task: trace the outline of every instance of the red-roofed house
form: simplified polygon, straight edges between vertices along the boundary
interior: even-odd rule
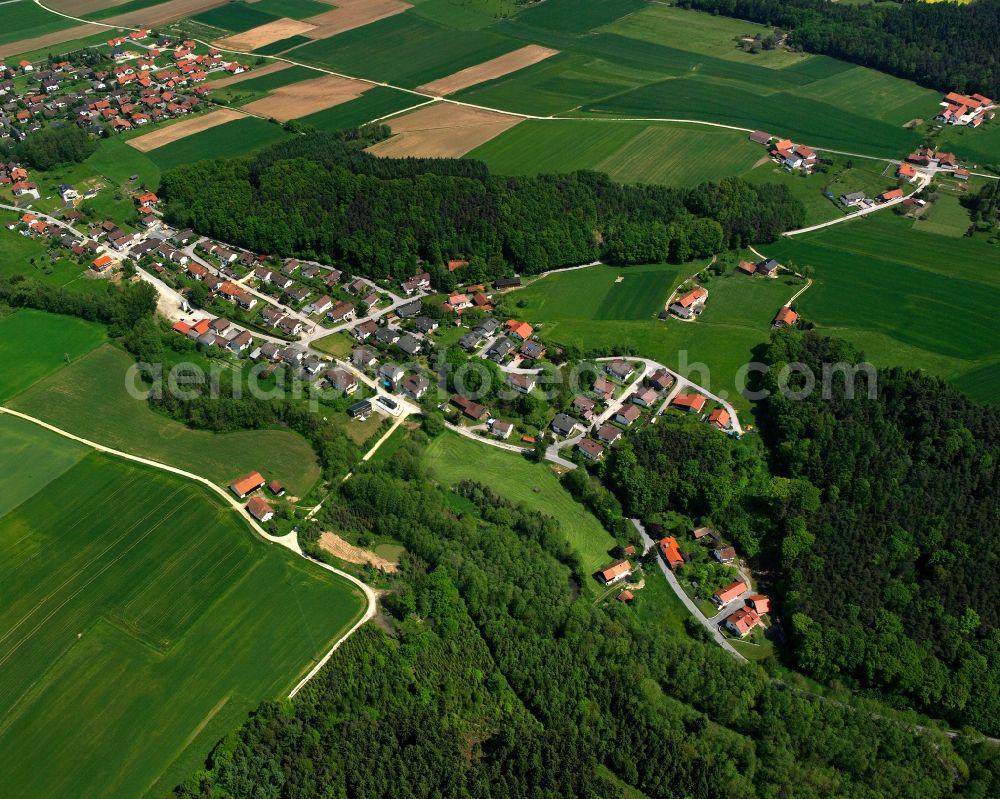
[[[693,413],[700,413],[703,409],[707,400],[703,395],[694,393],[684,394],[679,392],[670,403],[675,407]]]
[[[255,496],[250,499],[246,506],[247,512],[261,523],[269,521],[274,515],[274,511],[270,504],[262,496]]]
[[[734,581],[734,582],[713,594],[713,601],[720,607],[727,605],[736,599],[749,588],[743,581]]]
[[[743,260],[741,260],[737,266],[737,270],[745,274],[752,276],[756,273],[756,264]]]
[[[104,254],[93,261],[92,267],[97,273],[102,273],[112,266],[113,260],[110,255]]]
[[[684,560],[679,548],[677,541],[674,537],[666,537],[658,541],[661,553],[669,567],[673,570],[684,564]]]
[[[728,429],[730,425],[730,416],[727,410],[720,407],[713,410],[708,417],[708,422],[722,430]]]
[[[603,569],[600,573],[601,580],[606,584],[613,584],[625,578],[631,573],[632,567],[630,561],[626,560],[620,560]]]
[[[685,319],[689,319],[701,312],[707,300],[708,292],[704,287],[696,287],[675,301],[670,307],[670,311],[680,317]]]
[[[739,609],[732,614],[725,620],[724,625],[730,631],[742,638],[748,634],[755,628],[761,625],[761,620],[758,614],[751,608],[744,607]]]
[[[773,322],[773,327],[791,327],[796,323],[799,317],[796,312],[786,305],[781,308],[777,314]]]
[[[888,190],[879,195],[878,199],[882,202],[887,202],[901,198],[905,195],[903,191],[900,187],[895,189]]]
[[[530,324],[516,320],[511,319],[506,322],[506,329],[509,335],[523,341],[528,339],[532,335],[533,329]]]
[[[757,614],[763,615],[769,612],[770,608],[769,599],[767,596],[760,594],[753,594],[745,599],[745,604],[754,609]]]
[[[918,178],[917,170],[910,164],[906,163],[901,163],[897,171],[897,177],[904,179],[913,184]]]

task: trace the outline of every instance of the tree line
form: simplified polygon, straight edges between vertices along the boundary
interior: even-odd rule
[[[1000,0],[977,0],[968,4],[911,2],[901,4],[885,3],[850,4],[829,2],[825,0],[680,0],[679,6],[747,20],[790,30],[790,43],[808,52],[826,55],[879,70],[941,91],[980,92],[994,99],[1000,96],[1000,67],[997,60],[997,43],[1000,39]]]
[[[456,487],[457,497],[427,478],[421,459],[426,439],[416,432],[390,460],[361,465],[323,510],[323,522],[348,535],[397,536],[407,548],[399,572],[382,598],[383,625],[369,625],[350,638],[292,704],[267,703],[216,746],[206,765],[173,792],[178,799],[265,797],[276,799],[455,797],[622,798],[629,796],[706,798],[722,796],[871,797],[981,797],[1000,790],[1000,757],[995,749],[965,736],[953,741],[933,732],[923,733],[853,708],[814,699],[770,681],[759,666],[739,664],[719,649],[641,620],[642,590],[636,592],[636,609],[613,601],[600,605],[573,589],[578,566],[558,521],[499,497],[486,486],[469,481]]]
[[[313,133],[280,143],[246,159],[210,161],[176,167],[164,174],[160,191],[167,221],[262,253],[325,259],[372,278],[410,276],[420,263],[436,267],[452,258],[477,259],[493,277],[513,271],[528,274],[602,258],[621,263],[690,260],[748,243],[772,241],[785,230],[802,225],[805,207],[782,185],[755,186],[736,177],[690,189],[617,184],[603,174],[588,172],[530,177],[492,176],[481,162],[457,159],[381,159],[364,152],[364,147],[385,135],[381,128],[368,128],[348,133]]]

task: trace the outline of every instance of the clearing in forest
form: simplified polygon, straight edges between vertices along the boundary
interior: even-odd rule
[[[486,81],[502,77],[537,63],[558,53],[558,50],[536,45],[529,45],[485,62],[459,71],[453,74],[417,87],[419,90],[439,96],[447,95]]]
[[[303,21],[283,18],[253,28],[247,31],[224,38],[215,42],[216,46],[223,49],[241,51],[251,51],[270,44],[279,41],[298,35],[306,34],[315,29],[315,25]]]
[[[280,87],[266,97],[243,106],[249,112],[281,121],[297,118],[321,111],[359,97],[364,91],[371,87],[369,83],[333,75],[324,76]]]
[[[142,152],[147,152],[187,137],[191,135],[243,117],[240,112],[230,109],[219,109],[200,116],[184,120],[178,123],[158,129],[128,141],[130,146]]]
[[[464,107],[449,103],[427,106],[387,121],[394,134],[392,138],[371,147],[367,150],[375,155],[393,157],[459,157],[499,135],[522,121],[520,117],[481,109]]]

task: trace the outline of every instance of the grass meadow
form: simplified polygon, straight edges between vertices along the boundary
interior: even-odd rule
[[[254,117],[247,117],[210,128],[149,151],[146,155],[162,171],[184,164],[224,157],[236,157],[248,154],[292,135],[286,131],[278,124]]]
[[[609,552],[617,543],[592,514],[576,501],[561,485],[549,466],[529,461],[520,455],[478,443],[447,431],[434,439],[427,448],[424,458],[430,476],[444,485],[450,486],[464,479],[474,479],[488,486],[498,494],[512,501],[524,503],[530,509],[557,518],[571,545],[580,557],[585,573],[589,574],[611,561]],[[475,469],[470,471],[469,464],[475,464]]]
[[[7,598],[0,609],[3,680],[0,684],[0,748],[6,753],[0,792],[10,799],[161,796],[200,766],[216,741],[244,720],[260,700],[281,698],[363,610],[363,600],[353,587],[284,550],[259,541],[235,512],[222,506],[204,487],[161,472],[95,453],[86,455],[54,434],[15,430],[0,422],[0,453],[7,474],[25,437],[33,440],[37,467],[26,499],[0,518],[0,571]]]
[[[65,367],[68,361],[76,361],[107,339],[103,326],[68,316],[59,316],[29,309],[23,309],[0,319],[0,361],[4,366],[4,373],[0,383],[0,401],[7,401],[42,378]]]
[[[613,179],[626,183],[659,183],[668,185],[691,186],[750,170],[764,153],[762,148],[748,141],[744,133],[723,130],[699,129],[694,126],[602,121],[545,121],[527,120],[469,153],[467,157],[484,160],[496,174],[531,174],[593,169],[608,173]]]
[[[144,400],[133,398],[126,390],[127,372],[133,361],[128,354],[106,344],[19,394],[9,403],[11,407],[101,444],[192,471],[222,485],[249,471],[260,471],[268,480],[277,478],[287,485],[290,494],[306,496],[321,472],[315,454],[307,441],[297,433],[278,429],[253,430],[219,434],[191,429],[152,410]],[[30,367],[37,356],[22,355]]]

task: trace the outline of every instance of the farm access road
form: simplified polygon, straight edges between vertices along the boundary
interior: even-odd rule
[[[81,437],[24,413],[0,406],[0,414],[6,414],[34,424],[68,439],[82,444],[96,451],[155,468],[202,484],[224,500],[239,513],[240,517],[265,541],[284,547],[297,555],[346,580],[361,590],[366,599],[366,609],[362,615],[331,647],[306,675],[296,685],[289,694],[289,698],[293,698],[319,671],[329,660],[342,643],[375,615],[377,608],[377,597],[372,588],[354,576],[330,565],[314,559],[305,554],[299,545],[295,533],[279,537],[270,535],[252,518],[245,513],[242,504],[213,482],[194,473],[153,460],[114,449]]]

